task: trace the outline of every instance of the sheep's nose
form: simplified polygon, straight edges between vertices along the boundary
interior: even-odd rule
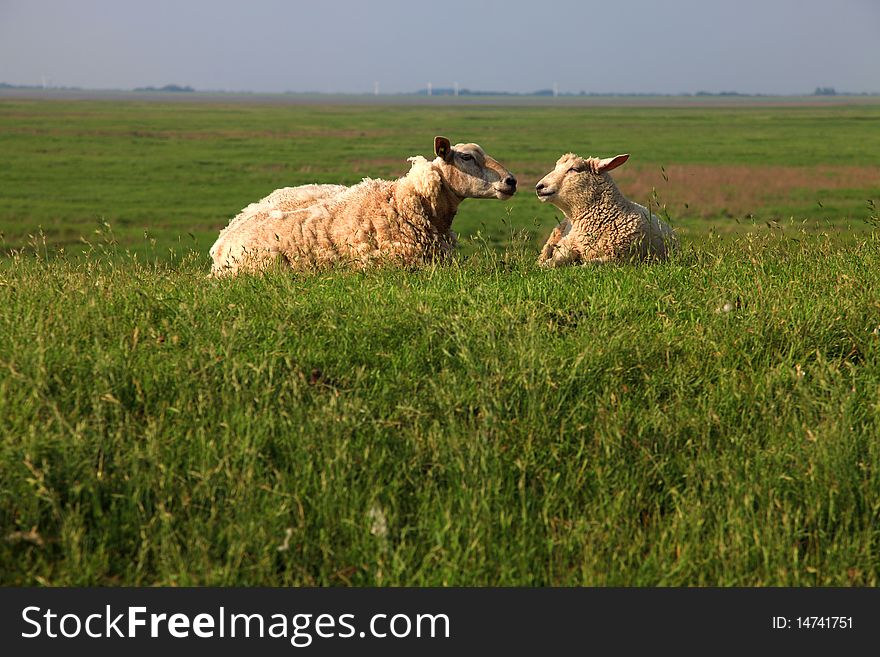
[[[544,189],[545,188],[545,184],[542,182],[540,182],[536,184],[536,191],[540,191]]]
[[[517,180],[513,177],[512,176],[508,176],[503,181],[506,185],[510,187],[515,188],[517,184]]]

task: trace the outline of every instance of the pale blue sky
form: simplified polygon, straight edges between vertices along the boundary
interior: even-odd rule
[[[257,0],[0,0],[0,82],[39,85],[45,77],[50,84],[91,88],[127,88],[173,83],[214,90],[372,92],[374,80],[385,93],[414,91],[432,82],[434,86],[526,92],[558,84],[560,91],[670,93],[731,90],[756,93],[811,93],[816,86],[833,86],[839,91],[880,92],[880,0],[605,0],[597,1],[443,0],[405,2],[397,0],[323,0],[316,2]]]

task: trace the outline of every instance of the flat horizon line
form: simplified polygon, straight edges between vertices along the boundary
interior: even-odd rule
[[[566,97],[707,97],[786,98],[852,96],[880,96],[880,91],[838,91],[832,87],[818,87],[812,92],[782,93],[741,92],[735,90],[711,91],[647,92],[633,91],[621,92],[601,91],[555,91],[549,88],[523,92],[500,90],[482,90],[460,87],[456,94],[455,87],[433,87],[430,94],[426,87],[413,91],[383,92],[369,91],[328,91],[306,90],[265,91],[241,89],[223,89],[195,88],[189,85],[168,84],[158,87],[152,85],[127,88],[121,87],[86,87],[82,86],[13,84],[0,81],[0,90],[59,91],[95,92],[199,94],[335,96],[393,96],[462,97],[472,96],[489,97],[499,96],[556,98]]]
[[[708,108],[794,106],[870,105],[880,103],[880,94],[790,95],[639,94],[532,95],[523,94],[449,95],[346,93],[308,92],[254,92],[197,90],[189,91],[100,89],[22,87],[0,86],[0,100],[93,101],[242,104],[293,105],[412,106],[475,107],[479,106],[566,107],[703,107]]]

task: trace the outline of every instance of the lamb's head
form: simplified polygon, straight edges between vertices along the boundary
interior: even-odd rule
[[[550,202],[568,215],[571,210],[571,203],[575,198],[579,204],[589,203],[598,197],[604,188],[613,184],[607,172],[621,165],[630,157],[627,153],[604,159],[592,158],[584,159],[572,153],[568,153],[559,158],[553,171],[544,176],[536,185],[536,193],[541,202]]]
[[[516,192],[516,179],[509,171],[493,158],[486,154],[479,145],[471,143],[451,145],[448,138],[437,136],[434,143],[436,157],[434,164],[440,172],[443,179],[452,191],[460,198],[495,198],[506,200]]]

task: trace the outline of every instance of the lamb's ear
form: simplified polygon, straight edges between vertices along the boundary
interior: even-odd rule
[[[434,149],[435,155],[448,162],[452,161],[452,147],[449,139],[441,136],[436,136],[434,140]]]
[[[598,172],[610,171],[620,166],[628,160],[630,154],[621,154],[613,157],[600,160],[598,168]]]

